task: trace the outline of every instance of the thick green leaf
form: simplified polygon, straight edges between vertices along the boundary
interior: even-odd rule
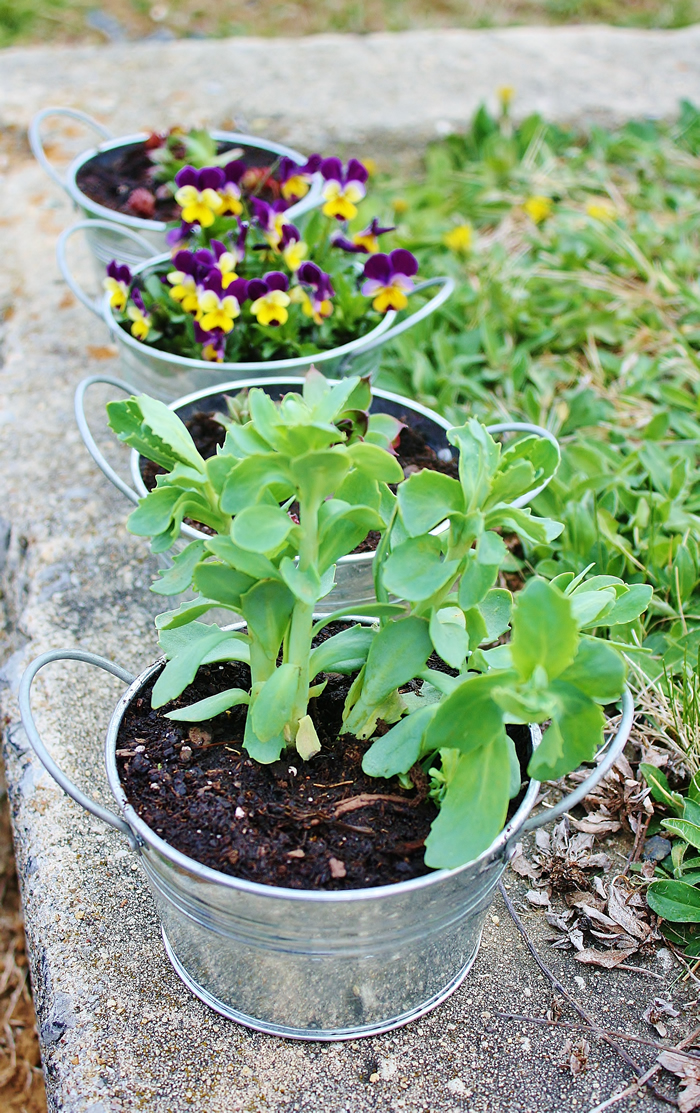
[[[662,826],[672,833],[678,835],[695,848],[700,850],[700,826],[685,819],[663,819]]]
[[[700,804],[699,804],[691,799],[685,799],[682,818],[693,823],[697,826],[700,826]]]
[[[455,578],[459,567],[459,561],[447,561],[442,558],[440,538],[429,535],[408,539],[397,546],[391,553],[384,565],[382,572],[383,582],[388,591],[399,597],[413,601],[421,601],[429,598]]]
[[[623,624],[633,621],[637,618],[647,609],[653,594],[653,589],[651,585],[643,584],[632,584],[626,593],[620,596],[611,610],[604,616],[604,625],[609,626]]]
[[[295,527],[295,523],[285,511],[272,505],[261,504],[243,509],[234,519],[231,528],[231,537],[234,543],[244,550],[260,554],[274,553],[283,545],[289,535]]]
[[[542,741],[533,755],[528,766],[528,774],[538,780],[554,780],[577,768],[582,762],[591,760],[602,742],[605,719],[601,708],[576,687],[557,679],[549,686],[556,699],[557,706],[551,724],[544,733]]]
[[[570,599],[542,579],[532,579],[519,594],[513,610],[511,648],[512,660],[522,679],[528,679],[538,667],[543,668],[550,679],[558,676],[572,663],[579,644],[578,628],[572,613]]]
[[[489,591],[484,599],[477,606],[486,627],[486,634],[483,640],[489,643],[494,641],[504,633],[508,628],[511,616],[513,599],[511,592],[506,589],[494,588]]]
[[[254,580],[258,579],[279,578],[279,571],[273,563],[263,554],[248,551],[235,544],[230,537],[219,536],[207,539],[205,546],[207,551],[239,572]]]
[[[487,530],[480,536],[475,549],[467,553],[467,564],[460,580],[459,593],[460,606],[465,610],[481,602],[496,581],[500,567],[507,554],[506,546],[498,534]]]
[[[397,484],[402,482],[404,478],[403,471],[395,456],[376,445],[366,442],[357,442],[347,448],[347,453],[352,465],[365,473],[375,480]]]
[[[279,570],[283,580],[297,599],[310,605],[314,605],[321,597],[321,583],[315,568],[310,567],[302,571],[296,563],[288,557],[284,557],[280,563]]]
[[[691,923],[700,923],[700,889],[681,881],[665,880],[652,882],[647,889],[647,900],[649,905],[657,915],[670,922]]]
[[[107,404],[109,424],[123,442],[138,450],[141,454],[169,469],[176,460],[189,464],[201,473],[204,469],[204,463],[186,427],[177,415],[166,404],[144,395],[140,395],[121,402],[111,402]]]
[[[597,702],[605,704],[619,698],[624,686],[626,675],[626,665],[621,654],[605,643],[596,639],[585,637],[580,642],[576,656],[572,664],[561,674],[560,679],[574,685]]]
[[[170,659],[156,681],[152,694],[152,707],[158,708],[180,695],[185,688],[192,682],[199,668],[208,652],[227,639],[227,633],[216,626],[207,627],[207,633],[200,636],[175,656]]]
[[[283,664],[278,666],[259,691],[252,706],[252,728],[259,740],[265,744],[281,733],[292,712],[298,692],[300,673],[299,667],[291,664]]]
[[[442,659],[453,668],[459,669],[463,666],[469,646],[469,638],[466,631],[464,615],[459,607],[449,606],[433,612],[430,618],[429,626],[431,639],[435,650]]]
[[[312,650],[310,658],[310,676],[313,680],[320,672],[334,672],[344,674],[351,674],[360,670],[366,661],[369,649],[376,632],[367,626],[356,625],[343,630],[322,642]]]
[[[463,490],[467,509],[474,509],[483,504],[488,495],[492,479],[499,462],[500,448],[486,430],[476,419],[472,418],[463,426],[454,428],[448,432],[447,437],[450,443],[459,447],[460,452],[459,465],[460,482]]]
[[[239,610],[241,606],[241,596],[253,586],[254,582],[253,578],[235,570],[225,564],[208,561],[198,563],[195,568],[193,578],[193,585],[206,599],[212,599]]]
[[[162,533],[168,528],[178,503],[183,497],[183,491],[174,487],[156,487],[145,497],[141,499],[136,510],[131,513],[127,521],[127,527],[130,532],[138,536],[156,536]]]
[[[220,500],[221,510],[228,514],[238,514],[246,508],[257,504],[265,491],[271,489],[279,502],[292,495],[294,491],[287,459],[276,455],[258,455],[243,459],[231,470],[224,484]]]
[[[204,549],[204,541],[191,541],[178,555],[174,557],[171,566],[166,570],[159,573],[160,579],[151,585],[150,591],[165,596],[175,595],[185,591],[191,585],[194,569],[200,560]]]
[[[581,629],[601,623],[607,623],[607,615],[615,604],[616,596],[614,588],[600,590],[581,593],[576,592],[568,597],[571,602],[571,609],[578,626]]]
[[[407,773],[420,758],[423,739],[428,725],[437,710],[437,703],[416,711],[404,717],[385,734],[374,742],[364,755],[362,765],[363,770],[368,776],[388,778],[400,773]]]
[[[503,732],[503,712],[493,698],[493,689],[504,682],[503,673],[495,674],[473,675],[459,683],[456,689],[440,703],[426,734],[426,751],[448,748],[459,750],[463,754],[489,744]]]
[[[464,513],[464,495],[460,484],[457,480],[441,473],[425,468],[411,475],[398,486],[397,495],[400,514],[408,536],[416,537],[429,531],[455,512]]]
[[[487,528],[501,527],[508,531],[514,532],[523,538],[535,544],[549,543],[559,537],[565,528],[563,524],[547,518],[534,517],[529,509],[517,509],[511,506],[499,506],[488,510],[485,516],[485,523]]]
[[[359,610],[361,617],[374,618],[385,618],[396,617],[407,612],[402,604],[383,603],[363,604],[358,603],[332,612],[318,620],[312,629],[314,637],[327,625],[341,618],[348,616],[357,617]]]
[[[364,540],[370,530],[383,530],[384,522],[376,511],[369,507],[361,506],[352,507],[343,502],[338,506],[339,500],[327,500],[337,505],[332,512],[323,515],[319,536],[319,556],[318,561],[319,569],[323,570],[333,564],[340,558],[349,554]]]
[[[299,493],[300,503],[308,502],[317,506],[325,499],[335,493],[345,477],[350,467],[349,451],[340,446],[335,449],[309,452],[295,459],[290,466],[290,471]]]
[[[218,601],[199,597],[200,598],[183,602],[178,608],[164,612],[156,616],[155,621],[156,628],[160,630],[174,629],[188,624],[215,607],[221,606]]]
[[[274,580],[264,580],[256,584],[241,597],[241,611],[247,623],[251,636],[260,644],[267,658],[275,660],[279,651],[294,605],[294,597],[284,583]]]
[[[249,694],[241,688],[231,688],[201,700],[182,709],[167,713],[165,717],[176,721],[195,722],[207,721],[235,706],[249,703]]]
[[[438,816],[433,823],[426,842],[425,863],[432,868],[455,868],[475,859],[488,848],[503,828],[507,814],[511,777],[509,750],[505,731],[503,727],[486,745],[460,755],[454,772],[448,783]]]

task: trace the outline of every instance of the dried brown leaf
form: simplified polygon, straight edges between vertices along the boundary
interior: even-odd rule
[[[562,1050],[562,1058],[560,1065],[564,1070],[568,1069],[574,1078],[588,1068],[588,1064],[590,1052],[590,1047],[587,1040],[581,1038],[575,1044],[572,1039],[567,1039]]]
[[[635,951],[625,950],[615,950],[601,951],[594,948],[587,948],[577,953],[574,957],[577,961],[589,965],[599,966],[606,969],[612,969],[624,962]]]
[[[651,935],[651,927],[634,912],[629,906],[625,895],[611,881],[608,903],[608,912],[611,918],[629,935],[642,942],[646,942]]]
[[[678,1101],[679,1113],[691,1113],[700,1106],[700,1061],[672,1051],[666,1051],[658,1056],[659,1063],[667,1070],[680,1078],[681,1088]]]
[[[513,856],[510,861],[510,866],[513,871],[520,876],[527,877],[533,880],[537,880],[541,874],[541,870],[536,868],[523,853],[522,843],[517,843],[515,847]]]

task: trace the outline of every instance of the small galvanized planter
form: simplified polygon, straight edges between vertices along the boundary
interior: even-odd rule
[[[90,199],[78,186],[77,177],[80,170],[93,160],[110,161],[125,148],[139,144],[149,137],[144,132],[115,139],[104,126],[87,114],[78,110],[57,107],[42,110],[34,117],[29,130],[29,141],[35,157],[52,179],[62,187],[87,221],[87,238],[101,275],[108,262],[115,258],[131,266],[167,250],[166,234],[167,226],[163,221],[146,219],[117,212]],[[86,150],[73,160],[63,178],[47,158],[42,139],[42,124],[47,117],[63,117],[79,121],[98,134],[103,141],[98,147]],[[296,150],[263,138],[232,132],[212,130],[211,135],[215,140],[242,148],[244,160],[252,166],[265,165],[283,156],[289,157],[299,165],[306,163],[306,157]],[[322,179],[317,175],[307,195],[287,211],[292,220],[321,203]],[[133,241],[137,251],[124,236],[119,234],[121,229],[137,233],[139,238]],[[112,226],[107,228],[102,221]]]
[[[518,810],[491,846],[473,861],[457,869],[437,871],[411,881],[369,889],[323,892],[278,888],[237,879],[204,866],[171,847],[141,820],[128,802],[117,771],[115,750],[119,727],[126,710],[161,663],[155,663],[136,678],[107,659],[79,650],[54,650],[34,659],[22,677],[19,699],[24,728],[38,758],[66,793],[92,814],[123,833],[140,861],[158,907],[166,953],[179,976],[194,994],[222,1015],[258,1031],[290,1038],[323,1041],[343,1040],[378,1034],[416,1020],[446,999],[464,980],[476,956],[491,896],[518,839],[525,833],[562,815],[585,797],[612,766],[623,749],[632,724],[633,704],[629,690],[624,692],[622,721],[595,770],[556,806],[532,817],[539,785],[531,781]],[[35,725],[30,706],[31,683],[40,669],[50,662],[73,659],[93,664],[122,679],[129,687],[117,705],[107,731],[105,757],[108,781],[121,815],[117,815],[90,799],[62,773],[46,750]],[[539,727],[531,727],[533,746],[540,741]]]
[[[174,355],[138,341],[119,325],[112,310],[108,292],[94,300],[81,287],[71,272],[66,255],[66,245],[75,232],[104,225],[107,231],[114,230],[108,221],[80,221],[62,233],[57,242],[57,261],[64,279],[77,298],[92,312],[106,323],[117,346],[123,369],[129,381],[141,391],[168,402],[183,395],[213,387],[249,376],[304,375],[311,365],[319,367],[326,376],[369,373],[376,368],[378,349],[433,313],[448,299],[456,285],[451,277],[436,277],[417,284],[414,293],[437,286],[439,290],[429,301],[394,325],[397,312],[389,310],[377,326],[365,334],[341,346],[309,355],[275,360],[234,363],[205,361]],[[135,275],[140,275],[171,259],[167,253],[140,263],[132,269]],[[118,233],[138,242],[142,239],[128,228]]]
[[[131,471],[133,488],[123,481],[105,459],[94,440],[85,416],[84,401],[86,391],[93,384],[104,383],[117,387],[129,394],[137,393],[130,384],[105,376],[94,376],[84,380],[76,389],[75,410],[78,427],[88,451],[99,468],[127,498],[136,503],[148,493],[141,474],[142,459],[136,451],[131,452]],[[339,608],[362,605],[375,601],[373,574],[374,551],[341,557],[336,564],[336,585],[320,605],[326,613]],[[225,394],[252,387],[261,387],[276,401],[289,391],[300,391],[303,386],[303,378],[281,376],[272,378],[246,379],[190,394],[171,403],[170,407],[184,420],[198,412],[226,412]],[[372,410],[401,418],[404,414],[410,417],[411,424],[437,453],[452,452],[445,433],[453,426],[436,412],[402,396],[378,389],[373,389]],[[526,423],[505,422],[488,427],[489,433],[526,432],[545,437],[557,445],[556,439],[547,429]],[[513,507],[524,507],[548,485],[549,479],[513,502]],[[181,526],[181,536],[188,540],[203,539],[208,535],[187,524]]]

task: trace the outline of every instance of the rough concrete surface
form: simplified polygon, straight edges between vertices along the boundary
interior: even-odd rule
[[[3,51],[0,85],[0,125],[26,127],[36,110],[56,103],[81,108],[108,122],[116,134],[177,123],[236,121],[239,127],[290,141],[311,151],[340,142],[414,147],[451,129],[465,126],[482,98],[493,102],[496,87],[507,83],[517,88],[516,112],[520,115],[537,110],[558,121],[618,121],[635,116],[667,116],[673,114],[681,97],[700,100],[700,26],[671,32],[588,27],[512,28],[495,31],[419,31],[358,36],[328,34],[293,40],[237,38],[227,40],[129,44],[90,48],[20,48]]]
[[[220,1018],[188,994],[165,959],[154,909],[138,864],[122,840],[75,807],[40,769],[17,722],[16,687],[23,665],[46,649],[80,646],[100,653],[137,672],[155,658],[156,646],[151,619],[159,604],[146,590],[155,566],[142,543],[125,533],[126,503],[97,472],[80,443],[72,415],[72,393],[80,377],[98,371],[119,373],[104,327],[74,301],[59,279],[52,257],[56,236],[73,218],[68,205],[18,143],[8,143],[2,178],[0,302],[5,314],[0,375],[0,453],[3,584],[1,602],[6,641],[2,709],[7,723],[5,753],[50,1109],[64,1113],[243,1113],[363,1113],[376,1110],[557,1113],[589,1109],[631,1080],[630,1068],[605,1044],[591,1038],[590,1069],[575,1079],[559,1065],[568,1031],[498,1019],[496,1009],[542,1017],[551,1002],[551,991],[533,963],[499,901],[494,904],[477,962],[465,985],[441,1009],[409,1028],[374,1039],[332,1046],[304,1045],[256,1035]],[[94,108],[118,131],[135,129],[160,106],[161,91],[137,83],[139,47],[127,51],[10,51],[2,58],[4,119],[24,124],[32,110],[53,97]],[[36,683],[34,704],[44,737],[60,764],[85,789],[107,802],[100,741],[121,685],[114,679],[73,663],[48,668]],[[522,913],[546,960],[571,992],[608,1027],[654,1038],[640,1015],[655,995],[669,996],[680,971],[668,950],[636,959],[649,973],[583,971],[570,955],[547,946],[548,928],[540,911]],[[142,57],[172,59],[161,88],[181,87],[188,116],[208,106],[213,121],[219,108],[205,95],[205,80],[228,81],[206,52],[260,50],[259,44],[194,43],[149,49]],[[104,427],[105,388],[97,388],[89,406],[99,440],[115,461],[125,461]],[[678,44],[678,58],[699,38],[696,31],[648,40]],[[694,1009],[669,1022],[670,1038],[685,1036]],[[662,1103],[645,1093],[617,1108],[660,1109]],[[628,1052],[645,1067],[654,1060],[652,1048],[629,1043]],[[641,65],[638,89],[642,104],[652,82]],[[554,103],[556,88],[542,84],[543,107]],[[290,52],[317,49],[316,42],[290,44]],[[372,42],[351,41],[348,50],[374,49]],[[175,63],[192,50],[192,70]],[[504,34],[484,37],[483,43],[512,41]],[[517,878],[510,876],[511,893],[522,899]],[[281,57],[283,47],[265,43],[265,49]],[[358,112],[354,127],[371,129]],[[445,35],[444,44],[459,43],[460,35]],[[511,75],[493,71],[493,84]]]

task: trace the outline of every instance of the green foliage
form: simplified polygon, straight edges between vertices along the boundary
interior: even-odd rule
[[[618,699],[626,677],[622,657],[594,634],[623,605],[626,621],[636,620],[647,601],[616,577],[561,576],[556,584],[535,576],[516,597],[495,583],[510,555],[499,530],[550,541],[559,535],[560,525],[509,504],[556,471],[558,452],[530,435],[504,451],[474,418],[448,434],[460,451],[459,480],[423,471],[406,479],[389,448],[393,426],[346,418],[360,402],[368,409],[368,386],[355,378],[332,385],[315,372],[306,377],[302,394],[289,393],[276,405],[261,388],[251,390],[214,461],[202,461],[171,410],[142,397],[110,404],[110,422],[122,440],[163,461],[167,469],[128,521],[132,531],[152,535],[157,547],[171,544],[184,515],[201,506],[198,519],[210,523],[217,534],[187,546],[154,588],[167,595],[192,585],[199,596],[157,619],[167,663],[153,689],[153,704],[177,720],[197,721],[247,703],[244,744],[254,761],[273,763],[288,746],[309,761],[320,749],[308,703],[330,673],[356,674],[343,707],[342,731],[372,740],[380,721],[393,728],[373,741],[364,757],[364,770],[374,776],[408,775],[417,761],[430,776],[441,809],[425,847],[430,866],[456,866],[484,851],[502,827],[510,798],[520,790],[520,774],[506,725],[553,720],[529,766],[531,777],[559,776],[592,757],[603,736],[602,704]],[[371,527],[384,535],[375,564],[378,603],[366,608],[378,625],[350,626],[312,648],[313,637],[347,609],[314,624],[313,613],[333,585],[334,560],[347,554]],[[230,689],[188,706],[182,696],[201,665],[219,659],[249,662],[250,690]],[[198,622],[211,608],[223,606],[246,622],[245,634]],[[513,626],[509,645],[493,646]]]

